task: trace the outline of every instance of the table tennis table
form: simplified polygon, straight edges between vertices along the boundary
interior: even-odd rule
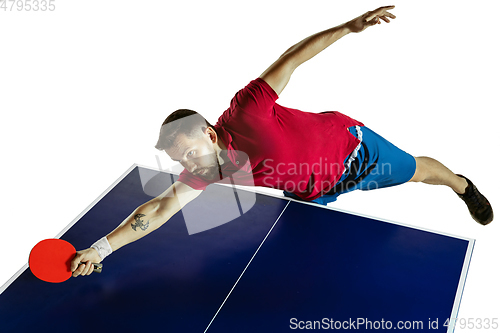
[[[367,332],[387,329],[424,332],[453,332],[448,318],[456,318],[475,240],[420,229],[415,227],[337,210],[329,207],[251,191],[240,187],[212,184],[188,206],[192,209],[179,212],[160,228],[145,237],[122,248],[104,260],[103,273],[84,277],[72,278],[64,283],[54,284],[41,281],[34,277],[26,265],[0,289],[0,332],[85,332],[96,329],[105,332],[283,332],[307,330],[357,330]],[[93,242],[110,232],[138,206],[162,192],[178,179],[178,175],[138,165],[134,165],[56,237],[69,241],[78,249],[88,248]],[[210,226],[192,233],[194,220]],[[220,217],[230,210],[234,217],[221,222]]]

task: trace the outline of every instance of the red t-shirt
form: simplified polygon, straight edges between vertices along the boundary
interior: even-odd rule
[[[221,171],[224,178],[219,183],[269,187],[294,193],[304,200],[313,200],[328,192],[337,182],[344,171],[344,161],[360,142],[348,131],[348,127],[364,124],[338,112],[330,111],[319,113],[304,112],[277,104],[278,94],[262,79],[258,78],[239,91],[231,101],[230,106],[219,118],[214,126],[217,134],[227,148],[228,157],[231,161],[221,166]],[[210,182],[183,169],[178,180],[195,189],[205,189]]]

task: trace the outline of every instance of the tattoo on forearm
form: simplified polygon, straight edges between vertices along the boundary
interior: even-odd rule
[[[147,215],[141,214],[136,214],[134,217],[134,218],[136,222],[131,224],[132,229],[133,229],[135,232],[137,227],[144,231],[148,228],[149,224],[149,222],[148,220],[145,224],[144,221],[140,219],[145,216]]]

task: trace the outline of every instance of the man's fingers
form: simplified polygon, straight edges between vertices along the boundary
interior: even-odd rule
[[[90,260],[85,263],[85,267],[83,271],[82,275],[89,275],[91,274],[93,270],[93,266]]]
[[[77,253],[74,258],[71,262],[71,271],[75,272],[75,269],[76,271],[78,267],[78,263],[79,263],[82,256],[82,254],[79,254]]]
[[[390,23],[390,20],[384,16],[381,16],[379,17],[387,23]]]
[[[376,16],[381,17],[386,16],[395,20],[396,16],[389,12],[386,11],[395,8],[395,6],[388,6],[384,7],[381,7],[371,12],[368,13],[370,14],[366,19],[366,21],[370,21]]]
[[[383,20],[387,23],[391,23],[390,22],[389,18],[395,18],[397,17],[389,13],[381,14],[376,15],[378,14],[371,13],[365,20],[365,22],[371,22],[373,25],[374,23],[370,21],[376,20],[379,24],[378,19],[382,19]]]
[[[86,275],[89,275],[93,273],[94,267],[94,266],[90,260],[87,264],[89,266]]]
[[[73,273],[73,277],[77,277],[77,276],[81,275],[85,267],[84,265],[79,265],[79,266]]]
[[[80,264],[77,269],[73,272],[73,277],[76,277],[80,275],[85,276],[85,275],[89,275],[93,272],[94,266],[90,260],[85,263]]]
[[[379,8],[374,11],[375,12],[382,12],[387,10],[391,10],[395,8],[394,4],[393,6],[384,6]]]

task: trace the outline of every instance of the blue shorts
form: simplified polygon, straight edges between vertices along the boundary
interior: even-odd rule
[[[362,141],[356,156],[352,156],[350,166],[346,170],[337,184],[326,194],[312,201],[321,204],[325,205],[330,202],[334,202],[339,195],[359,189],[364,190],[370,190],[394,186],[408,182],[413,176],[416,170],[416,162],[414,157],[400,149],[376,133],[366,127],[358,127]],[[301,200],[298,196],[293,193],[284,191],[284,196],[296,199]],[[349,130],[351,134],[358,138],[358,133],[355,127],[350,127]],[[349,157],[347,157],[345,162],[347,163]]]

